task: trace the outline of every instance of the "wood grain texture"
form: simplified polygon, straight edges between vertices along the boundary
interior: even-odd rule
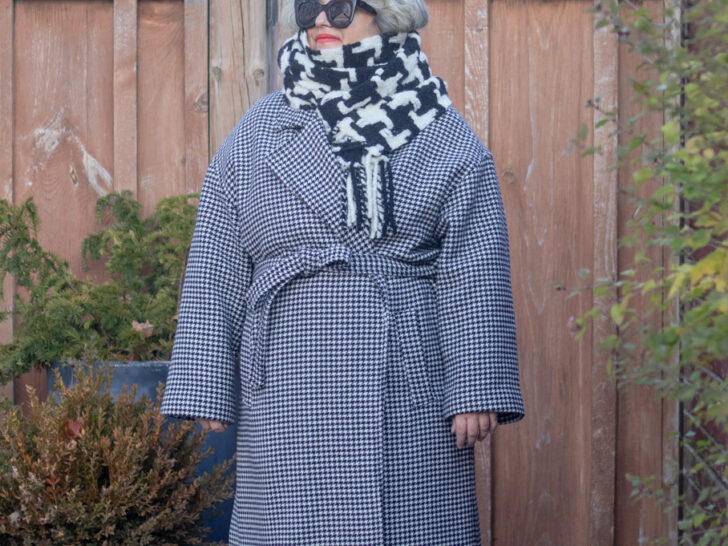
[[[113,142],[113,6],[110,2],[40,1],[15,3],[14,49],[14,94],[13,199],[17,205],[31,195],[38,207],[41,225],[38,237],[42,246],[67,259],[74,273],[81,275],[80,242],[90,232],[97,228],[94,212],[96,199],[112,190]],[[41,399],[46,397],[46,372],[31,372],[16,381],[16,402],[24,404],[26,399],[25,384],[33,385]],[[103,267],[91,267],[89,274],[92,278],[103,279]]]
[[[80,240],[97,227],[93,212],[97,198],[112,190],[113,140],[113,19],[112,4],[103,2],[36,1],[15,3],[15,131],[13,193],[15,202],[19,203],[32,195],[39,208],[41,223],[39,238],[42,245],[68,259],[74,272],[80,275]]]
[[[648,498],[635,503],[631,499],[632,484],[626,479],[626,473],[642,476],[654,475],[659,480],[665,481],[665,459],[675,455],[674,439],[669,438],[670,430],[677,430],[677,416],[672,402],[657,400],[653,388],[635,385],[619,391],[618,410],[615,493],[616,497],[615,516],[617,523],[615,537],[615,544],[637,544],[640,539],[653,540],[671,527],[673,544],[676,539],[676,522],[674,514],[663,514],[661,508]],[[631,84],[632,79],[658,81],[658,75],[637,69],[643,58],[630,50],[627,44],[620,44],[619,53],[620,62],[619,97],[621,119],[626,120],[642,110]],[[619,145],[626,146],[634,135],[645,133],[651,138],[661,134],[660,128],[666,120],[661,112],[650,111],[633,125],[635,132],[620,135]],[[634,215],[639,214],[636,203],[629,194],[620,193],[618,221],[621,237],[634,232],[627,224]],[[667,255],[663,255],[660,249],[654,246],[643,250],[653,264],[646,272],[638,268],[634,280],[638,282],[650,278],[649,269],[666,264]],[[619,171],[620,187],[634,186],[632,173],[643,166],[640,161],[632,164],[624,159]],[[634,267],[634,257],[637,249],[624,247],[618,250],[619,271]],[[633,198],[644,199],[662,185],[662,180],[654,179],[637,188]],[[641,4],[657,22],[662,19],[663,3],[657,0],[647,0]],[[646,298],[634,297],[629,303],[642,315],[647,310],[648,302]],[[662,317],[653,314],[640,321],[639,326],[661,327]],[[637,331],[625,336],[625,340],[635,342]],[[642,150],[637,148],[628,158],[637,157]]]
[[[614,124],[606,124],[596,129],[598,122],[605,118],[604,112],[615,112],[618,108],[619,74],[617,37],[607,26],[593,31],[593,58],[594,82],[593,97],[597,97],[599,108],[593,110],[593,123],[591,127],[594,145],[602,151],[593,157],[593,231],[594,259],[591,278],[617,278],[617,240],[618,236],[617,211],[618,171],[608,169],[616,163],[618,138],[614,131]],[[614,544],[615,465],[617,393],[616,384],[606,371],[609,352],[600,350],[599,345],[606,336],[616,334],[617,330],[610,318],[609,310],[616,301],[616,291],[612,290],[606,299],[593,298],[593,305],[601,307],[599,315],[593,324],[591,367],[591,423],[589,544],[596,546],[608,546]]]
[[[169,195],[184,193],[187,189],[185,157],[187,152],[185,114],[184,3],[172,0],[141,2],[138,8],[138,38],[139,46],[138,99],[139,199],[143,206],[144,214],[150,214],[158,201]]]
[[[293,28],[287,28],[280,23],[280,16],[284,4],[291,0],[268,0],[268,1],[277,3],[277,11],[278,17],[274,28],[268,30],[272,36],[270,44],[273,49],[270,56],[274,63],[271,67],[273,73],[271,78],[272,82],[271,91],[281,88],[283,85],[283,76],[277,64],[277,54],[283,42],[296,32],[297,27]]]
[[[581,107],[594,92],[593,35],[591,19],[582,2],[491,2],[489,16],[489,146],[494,156],[508,222],[511,257],[511,274],[516,312],[521,382],[527,414],[522,423],[496,431],[493,442],[493,544],[572,545],[589,544],[593,429],[592,414],[592,343],[589,334],[575,341],[567,332],[568,317],[580,316],[592,307],[592,297],[589,290],[569,299],[559,285],[572,287],[579,284],[578,269],[594,264],[594,188],[592,159],[562,153],[581,124],[592,125],[591,112]]]
[[[463,115],[483,143],[487,145],[488,140],[489,102],[489,35],[488,0],[465,0],[463,12],[463,36],[464,40],[463,87],[464,96]]]
[[[202,182],[210,160],[208,147],[209,143],[208,90],[208,0],[184,0],[184,75],[185,95],[184,110],[185,132],[185,192],[198,192],[201,188]]]
[[[114,190],[119,191],[127,189],[137,194],[138,162],[137,149],[137,0],[114,0],[114,68],[113,90],[114,128],[113,140],[114,144]]]
[[[214,154],[220,145],[250,106],[268,92],[268,67],[266,15],[266,3],[260,0],[214,0],[210,6],[210,27],[209,31],[210,55],[210,150]]]
[[[462,112],[465,110],[465,77],[464,73],[465,47],[463,36],[464,14],[464,1],[432,0],[427,2],[430,17],[427,26],[420,30],[422,41],[422,48],[428,59],[432,73],[444,79],[447,85],[448,94],[457,108]]]
[[[281,33],[277,24],[281,0],[265,0],[266,8],[266,66],[268,67],[266,78],[266,91],[269,93],[276,90],[282,86],[282,76],[277,65],[277,55],[279,48]]]
[[[487,146],[488,138],[489,109],[488,105],[489,93],[489,63],[488,0],[465,0],[463,6],[463,62],[462,66],[463,82],[463,116],[482,142]],[[492,519],[495,514],[492,497],[493,491],[492,464],[493,446],[496,441],[494,434],[488,436],[485,440],[476,444],[475,455],[476,487],[482,544],[491,544],[493,540]]]
[[[14,16],[14,0],[0,0],[0,198],[13,202],[13,136],[14,86],[13,82]],[[4,311],[13,309],[13,296],[15,285],[13,278],[9,276],[0,280],[3,284],[3,296],[0,305]],[[13,329],[13,320],[10,318],[0,323],[0,341],[7,342],[12,341]],[[14,382],[10,381],[6,384],[0,386],[0,398],[5,398],[14,401]],[[0,416],[0,427],[2,421]]]

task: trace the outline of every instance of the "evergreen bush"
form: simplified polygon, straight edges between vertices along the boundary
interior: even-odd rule
[[[15,329],[12,343],[0,344],[0,384],[30,369],[68,359],[149,360],[169,360],[176,326],[176,312],[186,253],[193,233],[197,207],[192,201],[199,194],[189,194],[165,198],[158,202],[152,215],[144,219],[140,217],[141,206],[129,190],[107,194],[96,202],[96,218],[101,223],[108,214],[113,219],[106,227],[84,239],[81,246],[83,270],[88,271],[88,259],[103,259],[111,280],[101,283],[75,277],[66,261],[42,248],[37,238],[39,223],[38,211],[32,197],[17,206],[0,199],[0,279],[12,274],[18,288],[14,310],[0,312],[0,321],[16,314],[20,320]]]

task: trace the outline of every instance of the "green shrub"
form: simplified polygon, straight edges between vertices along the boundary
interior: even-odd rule
[[[571,323],[577,340],[593,320],[607,321],[616,332],[602,337],[600,347],[610,352],[607,369],[621,388],[640,384],[654,389],[656,396],[680,402],[682,461],[665,458],[662,475],[639,476],[626,474],[632,485],[632,500],[651,498],[667,513],[678,513],[679,545],[728,545],[728,395],[727,380],[719,374],[719,364],[728,352],[728,0],[715,0],[711,2],[681,3],[679,13],[665,3],[664,21],[655,21],[645,5],[610,1],[591,10],[599,12],[596,28],[607,27],[618,35],[618,40],[642,58],[639,68],[650,73],[643,79],[632,79],[633,90],[644,109],[627,121],[618,120],[617,112],[602,111],[596,99],[587,103],[601,113],[594,129],[613,127],[627,145],[617,147],[618,167],[628,160],[641,166],[633,172],[634,185],[623,185],[637,207],[627,226],[631,232],[620,238],[620,248],[635,248],[635,259],[615,278],[597,278],[589,287],[602,302]],[[655,134],[638,133],[635,124],[650,111],[665,117],[666,121]],[[681,43],[666,38],[680,35],[681,21],[687,31]],[[657,251],[669,256],[662,264],[649,257]],[[583,126],[574,142],[582,141],[589,131]],[[593,155],[599,148],[586,148],[581,155]],[[659,537],[654,543],[672,543],[670,537]],[[585,268],[580,276],[587,279],[591,273]]]
[[[18,406],[2,405],[2,412],[7,418],[0,437],[0,543],[10,545],[58,546],[63,545],[179,545],[206,544],[202,538],[210,530],[200,524],[201,513],[222,500],[233,496],[234,474],[227,474],[235,459],[218,464],[208,473],[194,477],[197,466],[213,449],[201,450],[207,432],[194,433],[195,425],[192,421],[167,422],[163,430],[164,418],[159,412],[163,384],[158,384],[156,404],[145,395],[136,401],[136,384],[114,397],[108,391],[114,368],[105,364],[94,374],[93,365],[85,364],[77,369],[77,381],[70,387],[64,386],[58,370],[54,370],[60,396],[40,403],[32,387],[28,387],[30,398],[28,417],[23,417]]]
[[[21,318],[11,343],[0,345],[0,384],[34,367],[46,365],[58,360],[98,358],[112,360],[169,360],[176,326],[175,313],[186,253],[193,233],[197,207],[190,202],[198,193],[169,197],[158,202],[152,215],[144,220],[140,216],[141,206],[127,189],[119,193],[111,193],[99,199],[96,206],[96,216],[100,223],[107,212],[114,218],[110,225],[84,239],[81,248],[83,269],[88,269],[88,259],[103,259],[112,280],[101,283],[75,277],[66,261],[41,247],[36,236],[39,224],[38,212],[31,196],[18,206],[0,199],[0,278],[12,275],[23,292],[17,294],[14,311],[0,312],[0,321],[15,313]]]

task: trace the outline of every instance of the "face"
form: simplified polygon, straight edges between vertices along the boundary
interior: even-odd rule
[[[314,26],[306,30],[309,44],[311,48],[317,50],[342,46],[342,45],[356,42],[379,33],[379,29],[375,21],[375,16],[367,11],[357,7],[351,24],[345,28],[337,28],[331,25],[324,11],[321,11],[318,15]],[[322,4],[326,4],[331,0],[318,0]]]

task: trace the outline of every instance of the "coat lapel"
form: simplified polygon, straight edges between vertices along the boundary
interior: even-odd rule
[[[293,108],[284,103],[280,108],[277,120],[277,132],[296,129],[298,131],[272,150],[266,157],[267,164],[276,174],[295,194],[299,196],[324,220],[336,237],[348,242],[358,249],[371,250],[374,246],[365,233],[347,227],[345,219],[346,210],[345,205],[344,175],[328,140],[323,122],[314,110],[304,110]]]

